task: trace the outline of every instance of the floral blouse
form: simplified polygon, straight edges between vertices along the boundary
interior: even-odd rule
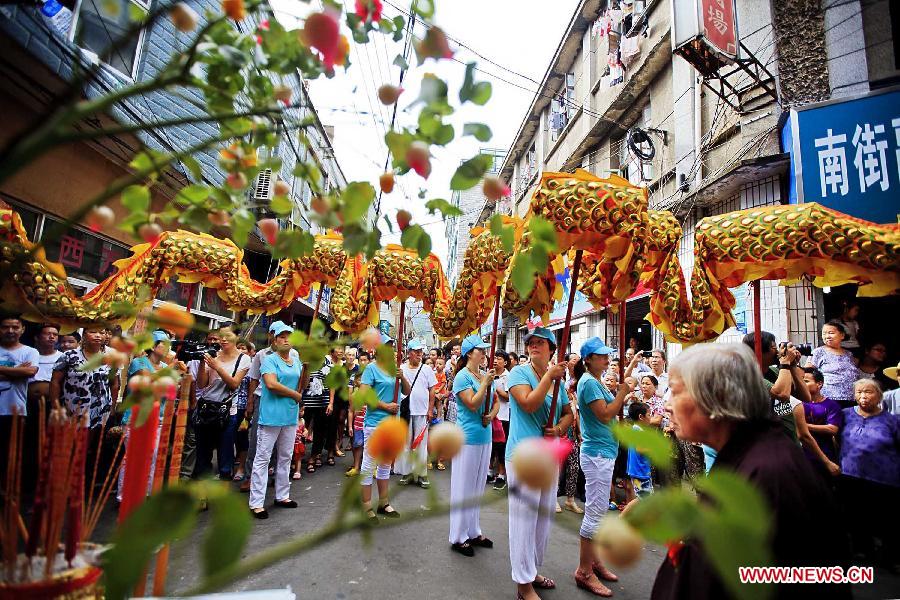
[[[822,372],[824,379],[824,385],[821,391],[822,396],[837,401],[853,401],[854,397],[853,386],[858,377],[858,370],[850,353],[845,351],[841,354],[836,354],[829,351],[823,346],[814,349],[810,360],[813,365]]]

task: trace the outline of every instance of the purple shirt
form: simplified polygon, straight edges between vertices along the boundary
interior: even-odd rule
[[[843,409],[844,427],[842,431],[841,466],[843,474],[900,488],[900,418],[884,410],[877,415],[865,418],[858,413],[856,407]]]
[[[811,358],[813,365],[823,373],[825,383],[820,393],[825,397],[837,401],[854,401],[854,396],[853,386],[858,377],[858,370],[850,353],[845,351],[841,354],[835,354],[829,351],[824,346],[814,349]]]
[[[832,435],[827,433],[811,432],[817,443],[827,457],[833,462],[839,462],[835,440],[844,424],[842,409],[838,403],[827,398],[819,402],[803,402],[806,422],[811,425],[833,425],[838,427],[838,434]],[[818,458],[804,447],[807,457],[814,462],[818,461]]]

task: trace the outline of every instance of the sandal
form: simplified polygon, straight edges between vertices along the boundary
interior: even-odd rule
[[[613,592],[599,581],[595,582],[591,580],[591,574],[583,575],[580,570],[576,570],[574,574],[577,587],[585,590],[597,596],[604,597],[611,597]]]
[[[294,480],[301,480],[302,478],[302,473],[298,470],[293,473],[292,478]]]
[[[273,503],[275,507],[284,508],[298,508],[298,503],[293,500],[288,499],[286,500],[277,500]]]
[[[375,513],[372,509],[367,509],[366,514],[368,521],[372,524],[377,524],[379,523],[379,519]]]
[[[446,466],[442,462],[438,462],[437,466],[437,470],[441,471],[445,471],[446,470]]]
[[[378,514],[382,514],[390,518],[399,518],[400,514],[389,504],[378,507],[377,512]],[[386,509],[390,508],[390,510]]]
[[[614,582],[619,580],[618,576],[613,573],[606,567],[597,563],[593,563],[593,572],[600,578],[607,581]]]
[[[307,465],[307,473],[311,474],[316,472],[316,467],[314,463],[310,461]]]
[[[323,465],[321,458],[322,457],[316,457],[314,462],[316,468],[322,467]]]
[[[483,535],[477,538],[472,538],[468,540],[468,543],[472,545],[487,548],[493,548],[493,541],[487,538]]]
[[[335,451],[336,456],[341,457],[345,456],[345,453],[341,450],[339,449]]]
[[[330,466],[334,466],[335,464],[335,458],[330,456],[327,460],[326,463],[326,464]]]
[[[533,588],[544,589],[555,589],[556,585],[554,581],[550,578],[539,575],[540,579],[536,579],[532,582]]]
[[[257,519],[268,519],[269,515],[266,509],[256,510],[250,509],[252,516]]]
[[[238,482],[243,480],[244,478],[244,473],[235,473],[232,478],[233,481]]]
[[[468,541],[463,543],[455,543],[451,545],[451,549],[456,552],[468,557],[474,557],[474,549]]]

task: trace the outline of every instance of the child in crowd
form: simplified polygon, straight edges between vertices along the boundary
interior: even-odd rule
[[[439,422],[445,418],[447,405],[446,404],[450,396],[447,386],[446,359],[442,357],[437,357],[435,361],[435,372],[437,383],[434,387],[435,401],[435,417],[434,422]],[[438,470],[443,471],[447,468],[441,457],[438,457],[434,467]]]
[[[632,485],[625,485],[626,497],[626,503],[630,503],[635,499],[635,495],[639,497],[645,497],[653,492],[650,461],[634,447],[628,449],[628,456],[626,472]],[[640,431],[649,426],[649,406],[642,402],[633,402],[628,409],[628,415],[633,424],[633,429]]]
[[[351,404],[351,409],[349,415],[353,431],[351,447],[354,461],[353,466],[344,473],[348,477],[355,477],[360,471],[361,466],[364,442],[364,438],[363,429],[367,408],[364,404],[360,410],[354,411]],[[358,358],[359,364],[359,368],[355,376],[354,389],[358,389],[360,385],[360,379],[363,373],[370,361],[369,355],[365,352],[361,352]]]
[[[305,456],[306,452],[307,432],[304,419],[300,418],[295,435],[294,447],[292,459],[293,465],[293,473],[292,478],[299,481],[302,477],[301,470],[301,463]]]

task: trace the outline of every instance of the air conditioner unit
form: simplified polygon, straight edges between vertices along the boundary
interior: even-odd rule
[[[253,203],[268,204],[271,200],[273,196],[273,191],[272,170],[267,168],[262,170],[258,175],[253,189],[252,198]]]

